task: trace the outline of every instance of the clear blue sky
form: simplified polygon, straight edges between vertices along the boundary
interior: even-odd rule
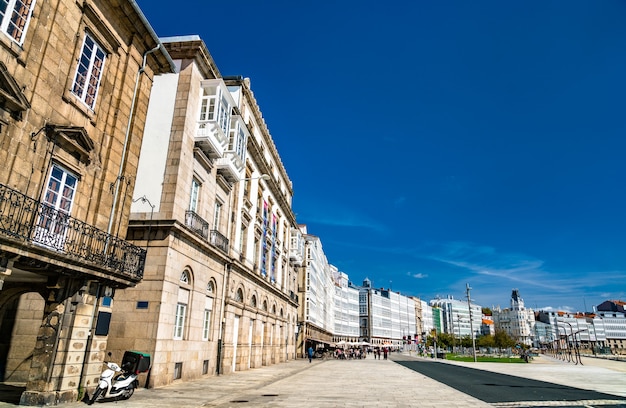
[[[369,1],[187,1],[178,3],[139,0],[140,6],[159,37],[200,34],[223,74],[248,77],[294,187],[294,209],[299,223],[307,224],[310,233],[319,236],[329,260],[359,285],[366,276],[377,286],[428,300],[438,295],[463,299],[466,282],[472,286],[472,298],[479,305],[508,307],[512,289],[518,289],[527,306],[540,309],[589,310],[606,299],[626,299],[626,1]]]

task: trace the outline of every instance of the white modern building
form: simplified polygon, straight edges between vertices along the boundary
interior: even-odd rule
[[[299,331],[302,335],[298,344],[298,354],[303,354],[308,347],[319,348],[331,346],[335,325],[334,321],[335,289],[335,282],[330,265],[324,252],[320,238],[314,235],[308,234],[306,225],[299,226],[304,242],[304,258],[303,265],[299,273],[298,296],[300,300]]]
[[[425,338],[431,331],[435,329],[434,319],[433,314],[433,308],[425,300],[420,300],[421,305],[422,317],[422,324],[423,326],[419,334]]]
[[[335,284],[334,309],[334,323],[333,342],[337,343],[341,341],[356,343],[360,341],[359,334],[359,290],[351,285],[348,278],[348,275],[340,271],[334,266],[330,265],[332,274],[333,273]]]
[[[597,315],[601,320],[603,324],[604,334],[606,341],[605,346],[610,348],[612,353],[617,354],[626,354],[626,315],[625,313],[610,311],[598,311]]]
[[[446,298],[442,298],[434,299],[429,302],[431,306],[441,309],[442,317],[442,328],[443,332],[454,335],[459,338],[470,336],[476,337],[480,335],[482,320],[482,309],[479,305],[472,303],[468,306],[468,302],[455,299],[450,295]]]
[[[408,297],[387,289],[380,289],[372,288],[370,279],[365,279],[359,290],[360,317],[361,321],[360,325],[361,337],[374,346],[390,346],[401,347],[409,335],[413,336],[417,330],[414,300]]]

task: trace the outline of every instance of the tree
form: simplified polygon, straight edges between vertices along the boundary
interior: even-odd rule
[[[515,339],[512,338],[506,331],[500,330],[496,330],[495,333],[494,338],[494,342],[496,347],[504,349],[514,347],[516,343]]]
[[[483,307],[482,310],[482,314],[488,316],[492,316],[492,311],[491,309],[487,307]]]
[[[495,347],[495,345],[494,336],[490,335],[484,335],[482,336],[481,336],[476,339],[476,343],[477,347],[486,347],[491,348]]]
[[[438,343],[440,347],[445,348],[449,348],[453,347],[455,343],[455,339],[453,335],[448,333],[439,333],[438,336]]]

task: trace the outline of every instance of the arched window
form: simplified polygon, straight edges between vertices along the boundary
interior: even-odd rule
[[[178,290],[178,301],[176,307],[173,338],[177,340],[182,340],[185,335],[186,318],[190,295],[190,291],[183,286],[189,286],[191,282],[191,275],[188,270],[184,270],[180,276],[179,283],[181,286]]]
[[[203,322],[202,339],[205,341],[211,339],[211,324],[212,310],[214,301],[215,291],[215,282],[212,280],[210,280],[207,285],[206,291],[207,293],[205,300],[205,306],[203,318]]]
[[[267,305],[267,301],[264,300],[262,306],[262,310],[267,312],[268,308]]]
[[[190,283],[190,279],[189,272],[186,270],[184,270],[181,275],[180,278],[180,282],[185,284],[189,284]]]
[[[276,305],[273,305],[272,308],[272,314],[276,315],[274,314],[276,314]]]
[[[251,299],[250,306],[256,308],[257,306],[257,300],[255,295],[253,295]]]
[[[235,300],[238,302],[243,302],[244,298],[243,291],[241,288],[238,288],[236,292]]]

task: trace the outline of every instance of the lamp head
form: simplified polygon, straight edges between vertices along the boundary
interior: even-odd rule
[[[268,180],[271,178],[270,175],[266,174],[262,174],[262,175],[257,177],[243,178],[238,181],[260,180]]]

